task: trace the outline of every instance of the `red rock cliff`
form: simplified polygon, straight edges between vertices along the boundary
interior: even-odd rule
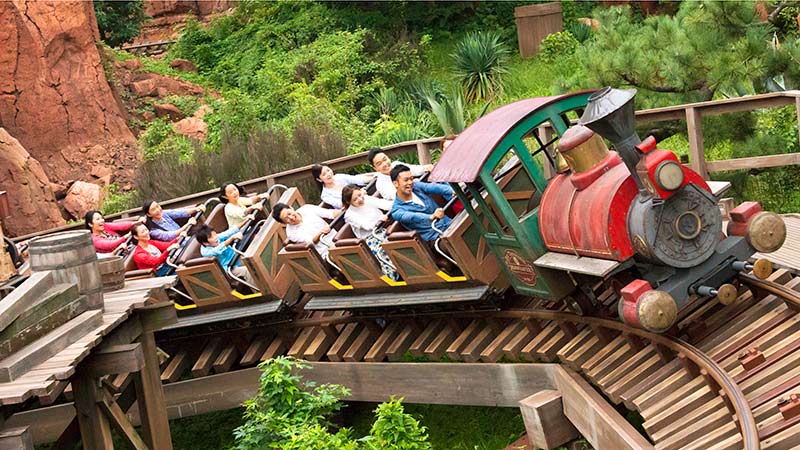
[[[135,139],[127,125],[122,111],[114,98],[104,73],[96,43],[98,39],[96,20],[91,1],[36,1],[14,0],[0,2],[0,113],[0,125],[16,138],[40,164],[53,182],[62,183],[76,179],[88,179],[90,167],[100,165],[112,168],[116,174],[124,172],[131,175],[139,158]]]

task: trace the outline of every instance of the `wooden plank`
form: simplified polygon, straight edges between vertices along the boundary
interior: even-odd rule
[[[91,310],[84,313],[70,321],[0,362],[0,382],[9,382],[19,377],[37,365],[42,363],[67,347],[95,328],[102,323],[102,312],[98,310]]]
[[[547,252],[534,262],[534,266],[550,269],[559,270],[588,275],[599,277],[604,277],[618,267],[620,263],[615,261],[586,257],[551,252]]]
[[[75,400],[75,408],[80,430],[83,449],[88,450],[113,450],[113,445],[110,425],[106,417],[101,411],[99,403],[102,399],[96,380],[83,373],[79,372],[77,376],[73,378],[72,384]]]
[[[144,365],[144,357],[141,349],[141,345],[137,343],[109,347],[95,353],[82,363],[84,369],[91,377],[98,378],[106,375],[115,374],[121,374],[131,372],[139,372]]]
[[[397,341],[399,335],[403,331],[404,325],[401,321],[393,321],[384,328],[372,346],[364,357],[364,360],[368,362],[381,362],[387,358],[389,350]],[[406,347],[400,351],[404,352],[412,342],[408,341]]]
[[[791,153],[787,154],[760,156],[725,160],[711,161],[706,162],[708,172],[714,172],[734,170],[747,170],[755,168],[760,168],[779,167],[800,164],[800,153]]]
[[[0,359],[5,358],[28,345],[86,311],[88,307],[88,299],[84,296],[72,300],[68,303],[61,306],[44,317],[40,316],[30,317],[22,321],[22,316],[3,331],[3,335],[0,339]],[[77,292],[77,286],[74,291]]]
[[[444,356],[444,352],[452,341],[457,336],[460,331],[456,324],[451,321],[447,321],[436,336],[426,348],[423,353],[426,357],[433,361],[438,361]]]
[[[4,298],[0,305],[0,330],[7,327],[22,314],[24,310],[33,304],[53,286],[53,274],[49,271],[32,273],[31,276]]]
[[[524,324],[518,321],[514,321],[506,326],[504,330],[490,343],[483,350],[480,355],[480,360],[487,363],[495,363],[503,354],[503,350],[506,344],[514,338],[519,333],[524,329]]]
[[[417,337],[409,348],[410,353],[415,357],[423,357],[424,351],[438,334],[445,325],[444,321],[439,320],[435,320],[430,322]]]
[[[555,369],[555,380],[562,397],[564,414],[587,441],[596,449],[633,450],[647,450],[655,448],[637,431],[578,374],[560,366]]]
[[[521,412],[530,443],[535,447],[547,450],[552,450],[581,436],[564,413],[561,393],[556,390],[543,390],[524,399],[519,402]]]
[[[486,323],[475,337],[469,342],[461,353],[463,360],[469,362],[478,362],[481,353],[497,336],[500,331],[500,325],[495,321],[491,320]]]
[[[317,361],[322,358],[335,341],[338,336],[333,333],[331,333],[323,327],[316,327],[308,346],[302,355],[303,359]]]
[[[351,323],[344,326],[339,336],[328,351],[326,355],[329,361],[337,362],[342,361],[345,353],[353,343],[358,336],[363,327],[363,324],[357,323]]]
[[[136,431],[123,412],[118,404],[112,400],[105,399],[99,403],[101,408],[113,427],[126,441],[135,450],[149,450],[148,447]]]
[[[708,179],[708,173],[706,169],[702,124],[702,118],[699,111],[692,107],[685,109],[685,116],[687,124],[687,131],[690,149],[690,164],[693,170],[699,174],[705,179]]]
[[[414,341],[419,330],[414,322],[405,325],[398,333],[396,338],[387,349],[387,358],[391,361],[401,361]]]
[[[349,362],[356,362],[361,360],[366,354],[376,341],[375,334],[369,327],[363,327],[352,344],[345,353],[343,359]]]
[[[276,336],[271,342],[260,358],[261,361],[265,361],[269,359],[274,358],[283,354],[286,350],[286,345],[287,339],[281,336]]]
[[[160,377],[160,381],[170,383],[177,381],[188,367],[190,363],[190,359],[188,351],[184,349],[180,351],[174,356],[170,360]]]
[[[140,376],[134,378],[137,402],[144,440],[150,449],[172,450],[172,444],[167,413],[167,408],[161,381],[159,375],[159,363],[154,336],[152,332],[145,332],[140,338],[140,342],[145,359],[145,367],[139,372]]]
[[[232,344],[230,344],[221,351],[216,359],[213,364],[213,368],[215,373],[220,373],[229,371],[239,356],[239,352],[236,346]]]
[[[30,431],[29,431],[28,427],[20,427],[18,428],[8,428],[0,431],[0,450],[34,450],[34,446]]]
[[[222,349],[222,342],[221,338],[213,338],[208,343],[203,350],[193,366],[191,370],[193,376],[198,377],[204,376],[210,373],[214,363]]]
[[[270,342],[268,338],[256,337],[250,344],[239,362],[240,365],[246,367],[256,364],[261,356],[267,348]]]
[[[450,359],[456,361],[461,359],[460,351],[465,346],[477,335],[484,323],[481,319],[471,321],[468,325],[451,343],[445,352]]]

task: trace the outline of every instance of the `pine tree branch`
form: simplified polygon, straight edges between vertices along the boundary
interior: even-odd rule
[[[658,85],[650,84],[638,81],[637,79],[626,73],[620,73],[619,75],[623,80],[632,85],[656,92],[665,93],[683,93],[691,91],[703,90],[707,90],[708,86],[705,80],[699,80],[694,84],[684,88],[672,86]]]
[[[788,6],[789,1],[787,0],[783,0],[776,8],[775,10],[774,10],[769,14],[767,19],[769,23],[771,23],[775,24],[781,11],[787,6]]]

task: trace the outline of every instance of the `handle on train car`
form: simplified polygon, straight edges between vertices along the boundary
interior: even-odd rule
[[[179,247],[170,251],[165,263],[166,264],[174,269],[177,269],[177,265],[173,262],[181,257],[185,249],[186,249],[186,241],[192,237],[187,233],[179,238],[178,241]],[[211,204],[220,201],[216,198],[211,198],[202,203],[203,208],[198,210],[191,218],[197,222],[200,218],[208,209]],[[195,206],[199,208],[199,205]]]
[[[285,185],[281,184],[276,184],[268,188],[264,195],[265,195],[264,199],[268,200],[271,196],[274,191],[279,188],[285,191],[289,189],[289,187]],[[270,203],[270,207],[272,207],[271,202]]]

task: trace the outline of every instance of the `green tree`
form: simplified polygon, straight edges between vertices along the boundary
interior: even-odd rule
[[[744,90],[762,93],[766,88],[766,80],[780,74],[780,63],[788,66],[784,50],[771,44],[773,28],[768,22],[760,22],[752,1],[730,2],[724,1],[683,2],[675,16],[651,16],[642,21],[636,21],[626,6],[596,11],[601,27],[594,38],[579,50],[579,59],[585,62],[585,71],[574,78],[572,87],[584,87],[608,85],[638,87],[642,92],[640,106],[649,106],[711,100],[719,92],[736,94]]]
[[[109,0],[94,0],[94,6],[98,27],[102,40],[112,47],[118,46],[124,43],[131,42],[140,33],[141,25],[148,17],[144,11],[142,0],[113,1]]]

